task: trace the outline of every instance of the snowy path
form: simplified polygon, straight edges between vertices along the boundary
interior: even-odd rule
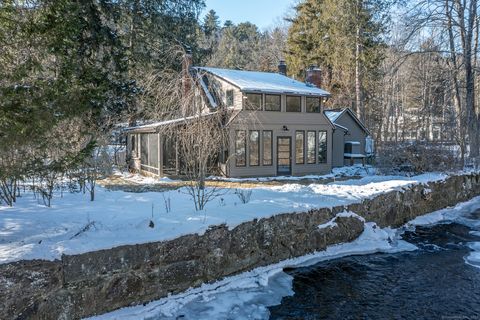
[[[172,239],[185,234],[196,233],[202,234],[210,225],[225,223],[231,228],[245,221],[287,212],[302,212],[310,209],[355,203],[382,193],[402,188],[414,184],[445,179],[444,174],[426,174],[412,177],[382,176],[368,176],[361,179],[330,183],[326,185],[314,183],[306,186],[293,182],[280,186],[273,186],[254,189],[250,202],[243,205],[232,191],[208,204],[205,211],[195,212],[189,196],[182,189],[163,192],[130,193],[119,191],[109,191],[100,187],[93,202],[88,201],[88,195],[78,194],[64,194],[63,199],[57,196],[52,202],[51,209],[41,205],[29,194],[22,196],[14,208],[0,207],[0,264],[23,259],[57,259],[63,254],[75,254],[123,245]],[[171,212],[166,213],[165,202],[170,198]],[[88,230],[77,235],[86,225],[91,225]],[[150,219],[155,223],[154,229],[149,227]]]

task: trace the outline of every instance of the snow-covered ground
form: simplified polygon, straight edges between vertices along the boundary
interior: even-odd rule
[[[232,190],[208,204],[204,211],[196,212],[190,197],[184,189],[161,192],[134,193],[119,191],[109,191],[101,187],[98,188],[95,202],[89,202],[89,195],[65,193],[62,198],[57,194],[53,200],[51,209],[42,205],[29,193],[22,196],[14,207],[0,207],[0,264],[23,259],[57,259],[63,254],[75,254],[129,244],[133,244],[172,239],[182,235],[194,233],[202,234],[210,225],[226,224],[232,228],[245,221],[287,212],[301,212],[315,208],[346,205],[390,191],[400,189],[413,184],[425,183],[446,178],[445,174],[425,174],[411,177],[393,176],[367,176],[360,179],[325,184],[315,183],[304,185],[293,182],[277,186],[264,186],[253,189],[250,202],[243,204]],[[171,211],[166,209],[166,203],[170,204]],[[149,227],[150,219],[154,224],[153,228]]]
[[[256,182],[279,181],[289,181],[312,180],[325,180],[348,177],[363,177],[376,174],[376,169],[373,167],[368,165],[364,166],[360,165],[355,165],[351,166],[346,166],[337,168],[333,168],[331,174],[321,175],[290,176],[259,177],[247,178],[230,178],[214,176],[209,177],[209,179],[214,180],[236,182]]]
[[[322,261],[334,259],[350,255],[368,254],[381,252],[391,253],[416,250],[416,246],[400,239],[401,234],[406,230],[415,226],[441,223],[456,222],[479,227],[478,219],[470,216],[471,212],[480,211],[480,196],[467,202],[459,204],[453,208],[448,208],[419,217],[399,229],[379,228],[373,223],[366,223],[364,232],[354,242],[327,247],[327,250],[256,269],[210,284],[205,284],[198,288],[152,302],[144,306],[128,307],[106,314],[90,318],[90,320],[176,319],[193,319],[197,320],[226,319],[269,319],[269,314],[267,307],[279,304],[284,296],[293,295],[292,282],[293,278],[282,270],[287,267],[298,267],[312,265]],[[472,264],[478,267],[472,260],[479,258],[479,252],[474,251],[466,258],[466,263]],[[469,246],[474,250],[480,249],[480,243],[473,243]],[[345,212],[338,215],[356,215],[349,212]],[[329,223],[318,227],[331,227]]]

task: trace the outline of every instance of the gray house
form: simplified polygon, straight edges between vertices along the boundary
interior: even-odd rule
[[[350,111],[331,111],[341,113],[337,118],[331,119],[332,114],[323,110],[323,104],[331,94],[320,88],[321,74],[319,69],[312,67],[308,69],[305,83],[286,77],[286,65],[281,61],[278,73],[247,71],[202,67],[188,67],[189,73],[195,83],[194,88],[203,105],[201,116],[207,116],[220,110],[227,110],[232,116],[227,125],[230,139],[218,162],[218,174],[230,177],[279,176],[292,175],[323,174],[330,172],[333,166],[343,166],[344,154],[358,159],[365,148],[365,141],[368,131]],[[181,162],[176,151],[174,138],[161,136],[161,127],[168,125],[186,125],[195,116],[169,120],[126,129],[127,139],[127,157],[131,160],[130,165],[134,170],[159,176],[181,173]],[[353,156],[344,151],[346,143],[351,140],[361,144],[350,151]]]
[[[373,156],[374,150],[374,143],[369,131],[350,108],[343,108],[323,111],[330,121],[335,125],[335,129],[333,133],[332,166],[335,167],[340,167],[346,165],[351,165],[355,163],[362,163],[364,164],[367,159]]]

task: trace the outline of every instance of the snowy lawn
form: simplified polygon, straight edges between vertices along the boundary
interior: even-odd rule
[[[51,209],[42,205],[28,193],[19,198],[15,208],[0,207],[0,264],[23,259],[57,259],[63,254],[75,254],[129,244],[133,244],[172,239],[185,234],[196,233],[202,234],[209,226],[225,223],[231,228],[243,222],[280,213],[293,212],[301,212],[315,208],[348,205],[379,194],[415,184],[445,179],[445,174],[426,174],[411,177],[391,176],[367,176],[360,179],[325,184],[315,183],[304,185],[294,181],[278,186],[266,186],[253,189],[250,202],[243,205],[233,190],[227,190],[225,194],[209,203],[204,211],[196,213],[189,195],[182,189],[160,192],[131,193],[120,191],[110,191],[99,186],[94,203],[89,201],[88,195],[65,193],[62,198],[58,195],[53,199]],[[166,202],[170,202],[171,212],[166,211]],[[154,223],[154,228],[148,227],[151,219]]]
[[[327,183],[332,181],[343,180],[350,178],[359,178],[375,174],[376,170],[373,166],[354,165],[338,168],[334,168],[330,174],[322,175],[288,176],[259,177],[249,178],[229,178],[217,176],[213,176],[207,177],[206,186],[216,186],[220,185],[226,188],[252,188],[261,187],[267,185],[281,185],[294,182],[302,184],[308,184],[316,182],[321,183]],[[113,175],[107,179],[99,181],[100,184],[111,189],[122,190],[161,191],[168,188],[173,189],[183,186],[188,182],[181,180],[177,180],[166,177],[160,179],[152,177],[147,177],[126,172],[115,171]]]

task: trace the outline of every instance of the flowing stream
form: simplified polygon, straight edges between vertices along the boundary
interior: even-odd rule
[[[283,298],[281,304],[270,308],[270,319],[480,319],[480,269],[471,265],[477,262],[467,260],[473,247],[480,241],[480,237],[472,227],[457,223],[450,223],[426,227],[418,227],[413,231],[404,232],[403,239],[416,245],[420,250],[391,254],[375,254],[360,256],[353,256],[322,262],[313,266],[288,270],[287,273],[294,277],[293,284],[294,295]],[[477,219],[480,215],[480,209],[471,215],[472,220]]]

